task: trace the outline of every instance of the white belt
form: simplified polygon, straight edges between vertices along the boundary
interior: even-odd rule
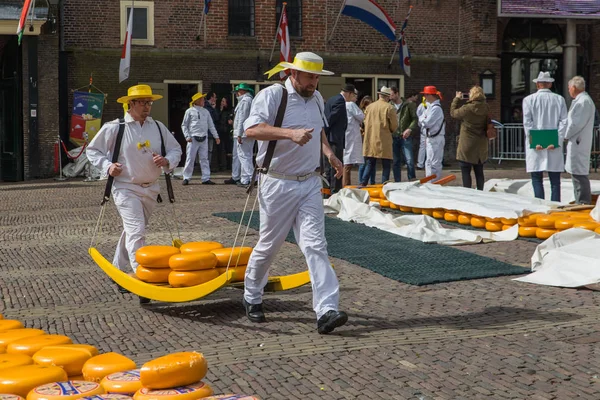
[[[288,180],[301,182],[305,181],[314,176],[320,176],[320,172],[316,171],[303,175],[288,175],[282,174],[275,172],[270,171],[265,174],[268,176],[278,179]]]

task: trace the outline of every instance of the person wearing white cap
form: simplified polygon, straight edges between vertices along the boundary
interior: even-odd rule
[[[235,153],[239,161],[239,181],[241,186],[246,186],[250,184],[254,168],[253,161],[253,153],[255,140],[247,137],[244,131],[243,125],[250,113],[251,106],[253,99],[254,90],[247,83],[241,83],[235,87],[234,92],[236,91],[238,103],[235,109],[233,130],[234,146],[238,149]],[[232,180],[236,180],[234,168],[232,168]]]
[[[284,70],[290,70],[290,77],[285,81],[286,99],[287,103],[280,128],[274,126],[284,93],[284,85],[272,85],[258,93],[252,104],[250,115],[244,124],[246,135],[258,141],[257,165],[261,166],[259,180],[258,195],[260,211],[260,235],[246,268],[243,303],[249,320],[253,322],[266,322],[262,304],[263,290],[268,280],[268,272],[271,264],[291,228],[293,228],[296,240],[307,261],[313,292],[313,306],[317,319],[317,331],[321,334],[326,334],[345,324],[348,318],[347,314],[339,310],[339,283],[329,260],[324,227],[324,211],[321,193],[322,183],[318,169],[322,152],[336,171],[336,178],[341,178],[343,171],[343,166],[330,147],[323,128],[326,124],[323,98],[316,89],[321,75],[334,74],[323,69],[323,59],[312,52],[300,52],[295,57],[293,63],[282,62],[268,72],[269,77]],[[267,171],[265,162],[269,141],[277,141]]]
[[[565,99],[561,96],[550,91],[554,81],[549,72],[540,72],[538,78],[533,79],[538,91],[524,98],[522,103],[523,109],[523,125],[525,133],[526,161],[526,171],[531,174],[535,198],[544,199],[543,172],[547,170],[550,181],[552,201],[560,201],[561,194],[560,189],[561,174],[564,170],[564,158],[562,148],[550,145],[546,148],[536,144],[535,148],[530,148],[531,130],[558,130],[558,141],[559,145],[564,142],[567,124],[567,109]]]

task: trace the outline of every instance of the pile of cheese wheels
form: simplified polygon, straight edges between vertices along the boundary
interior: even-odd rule
[[[218,399],[222,396],[209,397],[213,395],[212,387],[202,381],[207,373],[207,362],[202,354],[194,352],[183,352],[170,354],[147,362],[138,370],[135,362],[123,355],[112,352],[100,354],[94,346],[86,344],[73,344],[69,337],[57,334],[47,334],[41,329],[24,328],[18,320],[5,320],[0,314],[0,400],[70,400],[75,399],[104,400],[179,400]],[[250,396],[232,395],[232,399],[255,399]]]
[[[247,264],[252,252],[252,247],[224,248],[221,243],[209,241],[191,242],[184,244],[179,248],[171,246],[146,246],[139,249],[136,253],[136,260],[139,264],[136,270],[136,277],[145,282],[154,284],[167,283],[174,288],[195,286],[209,281],[216,278],[225,271],[228,265],[234,272],[233,281],[243,281]]]
[[[594,220],[590,215],[591,209],[580,211],[569,211],[553,212],[549,214],[532,214],[518,219],[519,229],[519,235],[525,237],[536,237],[540,239],[547,239],[555,233],[572,228],[578,228],[595,231],[596,233],[600,233],[600,224]]]

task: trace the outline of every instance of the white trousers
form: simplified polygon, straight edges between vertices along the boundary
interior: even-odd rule
[[[425,164],[426,156],[426,134],[420,134],[420,141],[418,154],[417,163],[417,167],[420,168],[424,168]]]
[[[145,245],[145,238],[146,228],[151,214],[157,203],[157,198],[160,188],[159,184],[157,183],[150,187],[146,188],[133,184],[121,184],[116,182],[112,190],[112,194],[116,208],[122,219],[123,231],[117,245],[115,255],[113,261],[113,265],[117,266],[121,271],[128,272],[127,267],[130,266],[135,271],[138,265],[135,259],[135,254],[137,250]]]
[[[236,181],[240,181],[241,179],[241,165],[239,157],[238,146],[237,138],[235,136],[233,139],[234,141],[232,155],[232,179]]]
[[[255,140],[246,137],[241,144],[236,141],[238,159],[241,166],[241,175],[240,179],[241,183],[245,185],[250,183],[253,173],[254,169],[253,158],[253,152]]]
[[[296,240],[305,257],[310,275],[313,294],[313,308],[316,314],[317,320],[329,310],[338,310],[339,298],[339,283],[329,260],[324,228],[324,211],[321,193],[322,183],[319,177],[315,176],[303,182],[283,180],[261,175],[259,187],[260,219],[260,238],[253,251],[246,270],[244,299],[250,304],[262,303],[263,290],[268,280],[268,274],[270,266],[291,228],[293,228]]]
[[[444,153],[445,137],[444,135],[439,135],[433,138],[427,137],[426,140],[426,150],[425,173],[426,176],[429,176],[433,174],[438,175],[436,180],[442,178],[442,162]]]
[[[183,172],[183,179],[190,180],[193,174],[195,159],[199,157],[201,172],[201,181],[204,182],[210,180],[210,164],[208,156],[208,145],[210,138],[207,137],[203,142],[199,142],[192,138],[192,142],[187,142],[186,153],[186,160]]]

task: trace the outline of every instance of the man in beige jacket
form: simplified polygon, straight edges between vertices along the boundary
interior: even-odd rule
[[[365,134],[363,148],[363,154],[365,158],[365,169],[363,175],[364,181],[359,184],[366,187],[372,169],[376,168],[376,160],[381,159],[383,168],[382,177],[382,183],[389,180],[391,165],[393,159],[392,134],[398,127],[398,122],[395,107],[389,103],[392,90],[384,86],[378,93],[379,97],[378,101],[372,103],[366,108],[364,124],[365,126]]]

